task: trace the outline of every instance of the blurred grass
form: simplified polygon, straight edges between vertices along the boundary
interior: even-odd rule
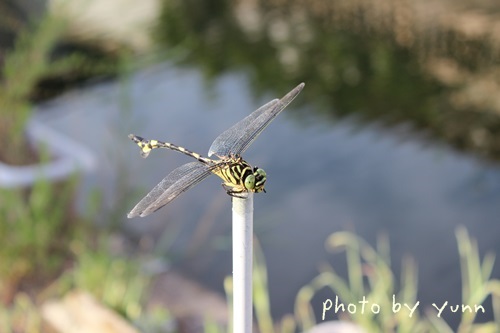
[[[310,302],[316,291],[326,287],[331,289],[339,298],[345,304],[351,303],[356,304],[365,297],[369,304],[375,303],[380,305],[381,312],[377,314],[371,311],[357,311],[353,314],[348,312],[342,313],[348,318],[342,318],[353,322],[370,332],[424,332],[424,323],[417,312],[411,317],[404,307],[396,314],[386,309],[391,309],[394,294],[399,303],[415,304],[417,291],[416,270],[414,263],[408,260],[404,262],[400,284],[401,289],[397,290],[397,283],[390,266],[388,242],[384,240],[380,241],[377,249],[373,248],[363,240],[348,232],[339,232],[331,235],[327,241],[327,247],[333,250],[345,249],[348,269],[347,278],[345,279],[337,274],[332,267],[324,266],[322,272],[307,285],[300,289],[297,298],[295,308],[300,327],[308,330],[316,321],[315,316],[310,306]],[[333,319],[331,315],[326,319]]]
[[[72,211],[73,201],[73,192],[77,178],[73,180],[57,184],[53,184],[41,179],[29,190],[0,190],[0,197],[0,264],[0,332],[45,332],[40,313],[40,307],[43,302],[51,298],[58,298],[72,290],[83,290],[89,292],[102,303],[141,327],[147,327],[150,333],[172,319],[165,309],[157,308],[150,311],[144,307],[150,278],[143,273],[138,258],[128,257],[121,253],[114,253],[110,247],[110,236],[107,230],[96,231],[91,226],[91,222],[96,216],[88,216],[89,220],[84,220],[75,216]],[[98,213],[98,208],[88,208],[89,212]],[[157,330],[157,332],[171,332],[171,330]]]
[[[406,303],[412,306],[418,302],[417,295],[418,291],[416,263],[409,258],[403,260],[400,279],[396,278],[391,268],[389,243],[387,239],[380,238],[375,248],[351,232],[336,232],[327,239],[327,248],[333,251],[345,251],[347,262],[348,272],[346,277],[339,276],[332,267],[324,265],[321,272],[309,283],[303,286],[297,294],[294,313],[284,316],[279,322],[273,322],[270,306],[266,264],[263,254],[257,241],[254,249],[253,282],[253,299],[255,323],[258,332],[279,333],[306,332],[319,323],[330,320],[343,320],[351,322],[371,333],[386,333],[390,332],[407,333],[444,333],[448,332],[467,333],[492,333],[500,331],[500,280],[491,277],[494,260],[493,254],[487,254],[482,261],[475,240],[470,238],[465,228],[461,227],[456,230],[457,241],[461,264],[462,280],[462,304],[474,306],[480,304],[484,305],[491,298],[493,310],[493,321],[476,323],[475,313],[466,311],[462,314],[459,327],[455,330],[433,311],[422,312],[422,304],[418,306],[410,318],[408,309],[402,305],[399,312],[392,312],[393,294],[397,303]],[[334,318],[332,309],[326,313],[324,320],[321,313],[315,313],[311,303],[317,292],[326,288],[332,290],[342,303],[346,305],[346,310]],[[365,297],[368,302],[367,307],[376,303],[381,307],[378,315],[369,310],[351,312],[347,311],[347,303],[358,304]],[[229,275],[224,282],[229,308],[232,308],[232,279]],[[206,332],[232,332],[232,322],[226,330],[207,321]]]
[[[134,320],[141,316],[142,306],[141,302],[146,290],[149,280],[141,271],[139,263],[132,258],[128,258],[122,255],[112,255],[108,245],[109,241],[109,236],[105,232],[100,238],[99,244],[94,247],[89,246],[84,240],[75,240],[71,247],[75,257],[73,268],[65,273],[61,278],[59,282],[61,286],[65,286],[69,289],[78,289],[85,290],[89,292],[106,305],[122,315],[126,318]]]
[[[168,312],[158,309],[148,312],[142,310],[149,280],[141,270],[138,259],[111,252],[108,247],[109,235],[107,230],[96,231],[92,227],[92,223],[103,218],[97,203],[88,209],[85,219],[77,216],[73,211],[74,193],[79,180],[76,175],[71,179],[54,183],[41,178],[28,188],[20,189],[0,189],[0,274],[0,332],[46,332],[40,313],[40,306],[46,299],[61,297],[70,290],[77,289],[89,291],[101,302],[116,311],[129,320],[152,329],[169,318]],[[100,52],[78,47],[65,41],[66,23],[64,19],[46,14],[38,21],[24,26],[16,24],[14,46],[0,60],[0,140],[0,161],[10,164],[19,165],[37,162],[43,163],[52,158],[42,150],[36,152],[26,140],[24,128],[32,113],[34,98],[46,97],[46,87],[54,83],[82,78],[116,74],[128,60],[128,53],[103,56]],[[58,94],[64,89],[59,87]],[[98,231],[102,236],[96,237]]]
[[[76,179],[66,183],[54,184],[40,178],[31,189],[0,189],[0,244],[0,263],[0,301],[9,303],[18,289],[33,279],[39,283],[51,278],[59,271],[68,255],[66,252],[69,242],[78,226],[70,224],[72,220],[72,207],[73,195]]]
[[[351,313],[347,311],[342,314],[343,319],[351,321],[363,328],[368,332],[424,332],[432,333],[455,332],[442,317],[438,318],[432,311],[423,316],[416,311],[411,318],[407,309],[401,308],[400,312],[382,311],[391,308],[394,294],[397,302],[413,305],[417,302],[417,272],[415,263],[408,259],[403,261],[401,277],[399,284],[391,270],[388,241],[384,240],[379,241],[376,250],[363,240],[349,232],[338,232],[331,235],[327,241],[327,247],[332,250],[345,250],[349,275],[345,279],[337,274],[333,267],[325,266],[320,274],[300,290],[297,296],[295,307],[296,320],[302,331],[309,329],[318,321],[311,306],[311,301],[317,291],[324,288],[330,288],[344,304],[350,303],[359,304],[365,295],[370,304],[379,304],[381,309],[379,315],[369,311]],[[475,240],[471,239],[464,228],[459,228],[456,233],[461,263],[462,279],[462,303],[467,305],[484,304],[488,297],[491,297],[494,311],[494,320],[486,323],[475,323],[475,313],[463,312],[457,332],[461,333],[472,332],[498,332],[500,328],[500,314],[499,310],[500,294],[500,281],[491,277],[495,257],[489,254],[481,261]]]
[[[5,58],[1,72],[0,93],[0,141],[11,143],[7,145],[0,145],[0,160],[12,164],[29,163],[36,160],[26,141],[24,130],[25,125],[31,113],[32,108],[29,102],[29,95],[39,80],[50,71],[50,53],[64,32],[64,21],[54,17],[46,16],[31,29],[22,30],[17,37],[13,51],[8,53]]]
[[[460,259],[462,280],[462,304],[473,306],[477,304],[484,304],[489,297],[491,297],[494,318],[494,322],[475,324],[476,312],[462,311],[462,318],[456,333],[479,332],[500,332],[500,280],[492,278],[491,274],[494,266],[495,256],[493,253],[486,254],[482,261],[479,252],[477,242],[470,238],[465,228],[460,228],[456,230],[456,234]],[[431,314],[429,317],[432,324],[438,332],[454,332],[441,318]]]
[[[75,84],[88,78],[103,77],[114,75],[119,72],[128,56],[126,50],[121,50],[115,54],[105,54],[96,47],[92,50],[90,46],[79,45],[65,41],[67,22],[64,18],[53,15],[46,14],[37,21],[18,29],[13,48],[7,52],[0,67],[0,142],[10,142],[0,146],[0,161],[15,165],[32,163],[38,161],[37,153],[27,142],[24,129],[33,109],[32,100],[51,97],[67,88],[71,83]]]
[[[42,320],[40,312],[38,311],[38,307],[33,301],[31,297],[24,293],[20,293],[15,296],[12,306],[4,307],[0,304],[0,332],[7,333],[11,332],[14,333],[40,333],[42,330]]]
[[[112,309],[130,322],[140,327],[147,328],[146,332],[172,332],[172,330],[156,330],[172,320],[168,312],[162,308],[149,309],[145,310],[144,304],[149,278],[141,272],[138,260],[120,255],[112,255],[105,244],[107,241],[105,236],[100,236],[103,240],[99,246],[95,247],[88,246],[84,240],[74,240],[72,246],[74,256],[71,268],[66,268],[59,278],[35,292],[30,289],[30,294],[23,292],[17,292],[9,304],[0,304],[0,332],[14,332],[18,333],[51,332],[43,324],[41,312],[41,306],[45,300],[61,297],[72,290],[83,290],[90,293],[104,305]]]

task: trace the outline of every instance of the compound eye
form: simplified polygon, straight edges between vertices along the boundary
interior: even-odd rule
[[[246,189],[251,190],[255,188],[255,177],[252,173],[252,175],[248,175],[245,179],[244,184]]]
[[[258,168],[255,172],[260,176],[264,178],[268,176],[267,175],[266,172],[262,169]]]

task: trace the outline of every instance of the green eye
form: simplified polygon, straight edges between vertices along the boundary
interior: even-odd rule
[[[262,169],[260,169],[260,168],[256,170],[256,173],[263,178],[266,178],[267,176],[266,172]]]
[[[244,183],[245,187],[245,188],[249,190],[254,189],[255,185],[255,176],[253,175],[248,175],[245,179]]]
[[[255,180],[254,191],[258,193],[259,192],[265,192],[264,185],[266,181],[267,177],[267,176],[266,172],[262,169],[258,168],[254,168],[254,172],[253,175],[255,176]]]

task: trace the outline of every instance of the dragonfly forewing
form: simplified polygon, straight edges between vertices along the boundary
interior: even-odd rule
[[[225,131],[216,138],[212,144],[209,150],[208,156],[215,155],[220,157],[241,155],[278,114],[286,108],[304,88],[304,83],[301,83],[281,99],[269,102],[255,111],[251,114]]]
[[[262,106],[258,109],[227,130],[220,134],[214,141],[209,149],[208,154],[209,157],[215,155],[219,157],[226,156],[232,148],[232,143],[238,140],[241,135],[239,134],[240,129],[244,129],[263,113],[273,108],[279,101],[279,99],[275,99]]]

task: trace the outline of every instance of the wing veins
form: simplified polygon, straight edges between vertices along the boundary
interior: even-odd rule
[[[175,169],[171,172],[144,197],[130,212],[127,216],[131,218],[138,216],[144,217],[150,214],[164,206],[173,200],[181,194],[197,184],[209,176],[212,170],[217,165],[209,165],[198,161],[185,164]]]
[[[304,87],[304,83],[301,83],[282,98],[273,100],[267,103],[242,120],[237,123],[217,137],[212,144],[209,150],[208,156],[215,155],[221,158],[232,155],[239,155],[245,151],[257,137],[269,124],[273,119],[291,103]]]

